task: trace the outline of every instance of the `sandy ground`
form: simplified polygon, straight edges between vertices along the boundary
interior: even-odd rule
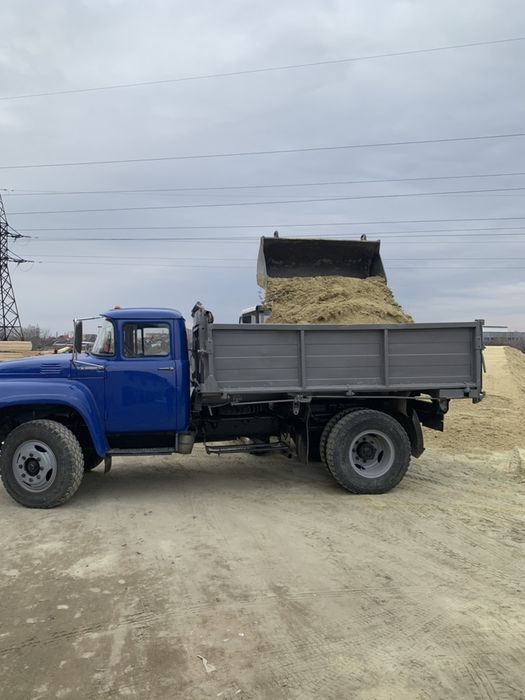
[[[452,401],[445,422],[445,432],[426,431],[425,438],[427,447],[441,448],[452,454],[460,452],[477,453],[486,450],[511,450],[515,448],[525,448],[525,355],[514,348],[493,346],[485,349],[484,354],[487,371],[483,379],[483,386],[486,396],[480,404],[474,404],[470,401]]]
[[[0,527],[2,534],[0,617],[0,693],[2,700],[62,698],[134,697],[143,699],[320,698],[404,699],[409,698],[525,698],[525,580],[525,452],[518,450],[469,458],[452,458],[440,451],[429,451],[413,464],[402,484],[390,494],[372,497],[350,495],[338,488],[317,464],[306,467],[284,457],[207,457],[200,451],[190,457],[116,461],[112,474],[88,473],[77,495],[67,506],[48,512],[24,510],[0,491]]]

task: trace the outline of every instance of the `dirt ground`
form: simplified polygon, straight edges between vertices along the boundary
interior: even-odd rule
[[[381,497],[353,496],[339,489],[319,465],[304,466],[283,456],[206,457],[200,450],[190,457],[117,460],[109,476],[97,471],[87,474],[77,496],[65,506],[49,512],[20,508],[0,490],[0,527],[2,534],[0,617],[0,693],[2,700],[112,698],[171,699],[248,698],[287,699],[524,698],[525,578],[525,451],[517,450],[456,459],[439,450],[431,450],[413,464],[399,488]]]

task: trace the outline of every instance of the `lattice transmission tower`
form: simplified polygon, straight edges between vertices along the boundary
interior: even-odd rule
[[[0,341],[11,340],[23,340],[23,334],[9,269],[9,261],[18,264],[25,262],[30,262],[10,252],[9,247],[9,238],[15,239],[25,237],[9,228],[1,194],[0,197]]]

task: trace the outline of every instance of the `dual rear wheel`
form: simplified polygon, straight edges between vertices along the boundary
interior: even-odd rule
[[[399,484],[408,469],[411,453],[411,445],[407,434],[402,425],[393,417],[383,412],[366,409],[350,409],[333,417],[326,426],[321,437],[321,459],[333,477],[344,489],[357,494],[378,494],[387,492]]]

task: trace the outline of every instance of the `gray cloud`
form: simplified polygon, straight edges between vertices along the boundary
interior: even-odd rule
[[[525,104],[522,87],[525,44],[509,44],[285,72],[0,103],[2,162],[7,164],[135,157],[440,137],[522,130]],[[523,35],[525,11],[521,2],[325,2],[202,2],[191,5],[179,2],[79,2],[15,0],[3,4],[3,42],[0,48],[0,95],[75,88],[309,61]],[[15,228],[115,226],[132,227],[268,224],[260,229],[187,231],[186,235],[215,236],[217,241],[171,242],[148,241],[152,236],[185,235],[185,231],[143,231],[144,242],[73,242],[81,232],[32,233],[37,239],[12,244],[17,253],[43,262],[12,271],[22,320],[63,330],[74,315],[93,314],[112,305],[170,305],[188,314],[197,297],[213,309],[218,320],[235,320],[240,309],[258,300],[255,278],[256,237],[288,223],[525,216],[524,195],[514,194],[464,195],[183,210],[8,216]],[[26,170],[1,170],[0,187],[18,190],[112,189],[227,185],[523,171],[525,139],[507,140],[244,158]],[[524,329],[525,237],[506,238],[503,230],[488,237],[400,240],[381,235],[389,280],[402,304],[420,321],[484,319]],[[372,184],[288,189],[267,191],[4,198],[7,212],[50,209],[246,201],[453,189],[525,186],[525,176],[471,181]],[[499,225],[469,222],[454,224],[418,224],[281,229],[292,234],[366,233]],[[96,236],[140,235],[131,230],[94,232]],[[128,265],[107,265],[117,256],[139,257]],[[51,258],[47,255],[103,256],[84,259]],[[237,243],[219,240],[230,235],[246,237]],[[500,225],[525,226],[525,219]]]

